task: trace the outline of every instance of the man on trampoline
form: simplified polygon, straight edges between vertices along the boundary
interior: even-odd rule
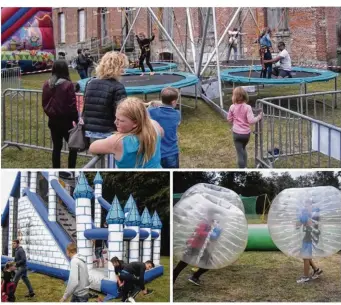
[[[289,77],[287,78],[292,78],[291,70],[292,70],[291,60],[290,56],[288,52],[285,48],[285,43],[283,42],[279,42],[278,44],[278,48],[280,52],[276,58],[269,60],[264,60],[264,63],[275,63],[279,61],[280,63],[279,69],[278,66],[274,68],[272,73],[279,78],[284,78]]]
[[[154,40],[155,36],[153,32],[151,38],[146,38],[145,34],[143,33],[139,33],[139,35],[136,35],[137,41],[139,45],[141,50],[141,54],[139,60],[139,67],[141,68],[142,72],[141,76],[143,76],[145,72],[144,64],[144,60],[146,59],[146,63],[150,70],[150,75],[154,75],[154,71],[152,66],[150,62],[150,56],[151,54],[150,43]]]

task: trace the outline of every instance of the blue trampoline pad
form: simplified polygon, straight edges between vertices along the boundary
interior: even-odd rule
[[[237,83],[260,84],[293,84],[308,83],[324,81],[328,81],[337,77],[339,75],[336,73],[331,71],[318,69],[298,67],[292,67],[292,78],[277,78],[273,75],[271,79],[265,78],[260,78],[261,66],[253,66],[249,67],[228,69],[221,71],[221,80],[226,81]]]
[[[176,70],[177,68],[177,64],[173,63],[163,62],[151,62],[154,72],[163,71]],[[124,72],[133,74],[136,73],[140,73],[142,72],[140,68],[129,68],[124,70],[126,71]],[[146,72],[150,72],[150,70],[147,66],[145,62],[144,64],[145,70]]]
[[[128,95],[137,94],[146,94],[150,93],[161,92],[164,88],[168,87],[181,88],[191,86],[197,84],[200,80],[194,75],[189,73],[181,72],[165,72],[163,73],[157,73],[153,75],[146,74],[142,76],[137,74],[128,74],[122,75],[120,81],[125,87],[126,91]],[[80,80],[77,82],[80,84],[81,92],[84,92],[86,84],[91,78],[86,79]]]

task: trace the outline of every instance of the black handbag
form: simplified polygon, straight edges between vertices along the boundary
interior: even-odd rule
[[[74,150],[78,152],[82,152],[87,150],[89,148],[90,144],[89,138],[85,137],[84,123],[82,118],[80,118],[76,126],[70,130],[69,131],[69,137],[68,146],[70,150]]]

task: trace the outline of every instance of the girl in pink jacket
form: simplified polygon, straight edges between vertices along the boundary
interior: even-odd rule
[[[233,103],[230,107],[227,117],[228,121],[233,124],[232,131],[233,129],[233,138],[237,154],[239,168],[247,168],[247,154],[246,147],[249,141],[251,132],[250,126],[256,123],[263,118],[263,112],[259,112],[261,113],[255,117],[252,110],[251,106],[247,104],[249,99],[246,91],[241,87],[236,87],[233,91],[232,101]]]

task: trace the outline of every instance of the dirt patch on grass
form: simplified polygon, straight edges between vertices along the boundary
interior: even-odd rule
[[[340,267],[341,255],[337,254],[328,258],[315,261],[324,271],[323,275],[318,279],[304,284],[297,284],[296,281],[303,273],[303,262],[286,256],[280,252],[243,252],[238,261],[229,267],[218,270],[213,270],[208,272],[202,276],[202,287],[195,286],[186,280],[191,273],[190,268],[185,269],[178,279],[174,286],[174,292],[173,297],[175,302],[338,302],[341,298],[341,282]]]

